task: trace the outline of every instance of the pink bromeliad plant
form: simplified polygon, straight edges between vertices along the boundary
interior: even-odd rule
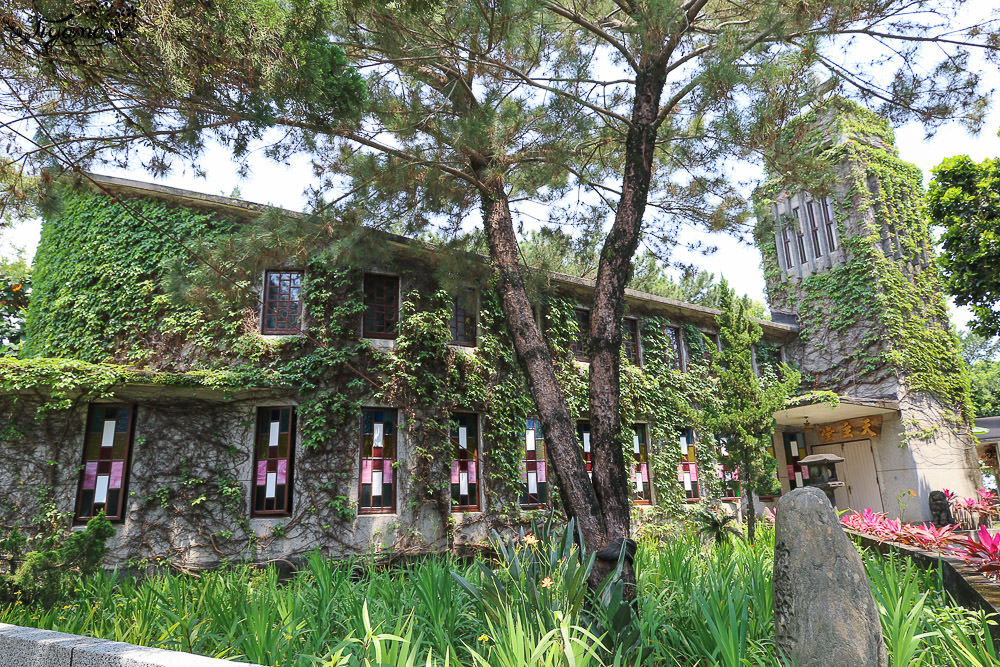
[[[985,526],[981,526],[975,534],[975,539],[967,537],[953,548],[954,553],[962,559],[976,567],[979,572],[994,578],[1000,576],[1000,534],[993,536]]]
[[[939,528],[931,524],[905,524],[896,519],[889,519],[884,513],[877,513],[869,508],[861,513],[853,510],[841,516],[841,522],[844,527],[882,541],[890,541],[940,553],[948,553],[974,566],[980,573],[995,579],[1000,579],[1000,535],[992,535],[985,526],[981,526],[974,537],[956,534],[957,524]]]

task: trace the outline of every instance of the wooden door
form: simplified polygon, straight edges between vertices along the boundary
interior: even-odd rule
[[[872,447],[870,439],[843,443],[844,450],[842,455],[845,459],[844,465],[845,469],[849,508],[862,512],[869,507],[876,512],[883,512],[883,506]]]

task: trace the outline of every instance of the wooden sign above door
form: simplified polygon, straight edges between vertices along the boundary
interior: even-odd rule
[[[873,416],[846,420],[817,426],[820,443],[838,442],[868,438],[876,439],[880,436],[882,423],[882,416]]]

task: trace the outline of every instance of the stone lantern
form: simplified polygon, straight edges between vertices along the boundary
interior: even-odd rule
[[[805,485],[817,488],[825,493],[833,506],[836,507],[836,502],[834,496],[834,490],[845,486],[844,482],[837,480],[836,464],[845,461],[843,457],[830,453],[823,453],[819,454],[813,454],[800,459],[797,464],[808,467],[808,479],[804,480]]]

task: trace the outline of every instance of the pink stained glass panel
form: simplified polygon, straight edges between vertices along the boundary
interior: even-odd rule
[[[685,471],[685,464],[679,464],[677,470],[677,479],[679,482],[683,482],[683,475]]]
[[[96,481],[98,462],[94,461],[86,463],[84,475],[84,483],[83,488],[88,490],[96,488]]]
[[[547,481],[546,476],[546,465],[547,465],[545,461],[538,461],[537,468],[538,478],[537,476],[537,481],[541,483]]]
[[[471,460],[468,464],[468,483],[473,484],[477,483],[477,477],[476,462]]]
[[[692,483],[698,481],[697,467],[694,463],[689,466],[690,470]]]
[[[800,468],[802,473],[802,477],[805,481],[805,479],[809,479],[809,472],[808,467],[809,466],[805,465],[800,466]]]
[[[266,459],[258,462],[257,467],[256,486],[263,486],[266,484],[267,468],[267,463]]]
[[[363,459],[361,465],[362,465],[361,474],[361,482],[364,484],[372,484],[372,459]]]
[[[451,473],[450,478],[452,484],[458,484],[460,481],[460,465],[458,461],[453,461],[451,465]]]
[[[109,487],[112,489],[119,489],[122,487],[122,483],[124,466],[124,462],[120,461],[114,461],[111,465],[110,480]]]
[[[389,460],[383,460],[383,484],[391,484],[393,481],[393,462]]]
[[[276,480],[276,484],[282,485],[287,483],[287,460],[283,459],[277,461]]]
[[[649,473],[647,464],[640,464],[640,468],[642,480],[644,482],[649,482]]]

